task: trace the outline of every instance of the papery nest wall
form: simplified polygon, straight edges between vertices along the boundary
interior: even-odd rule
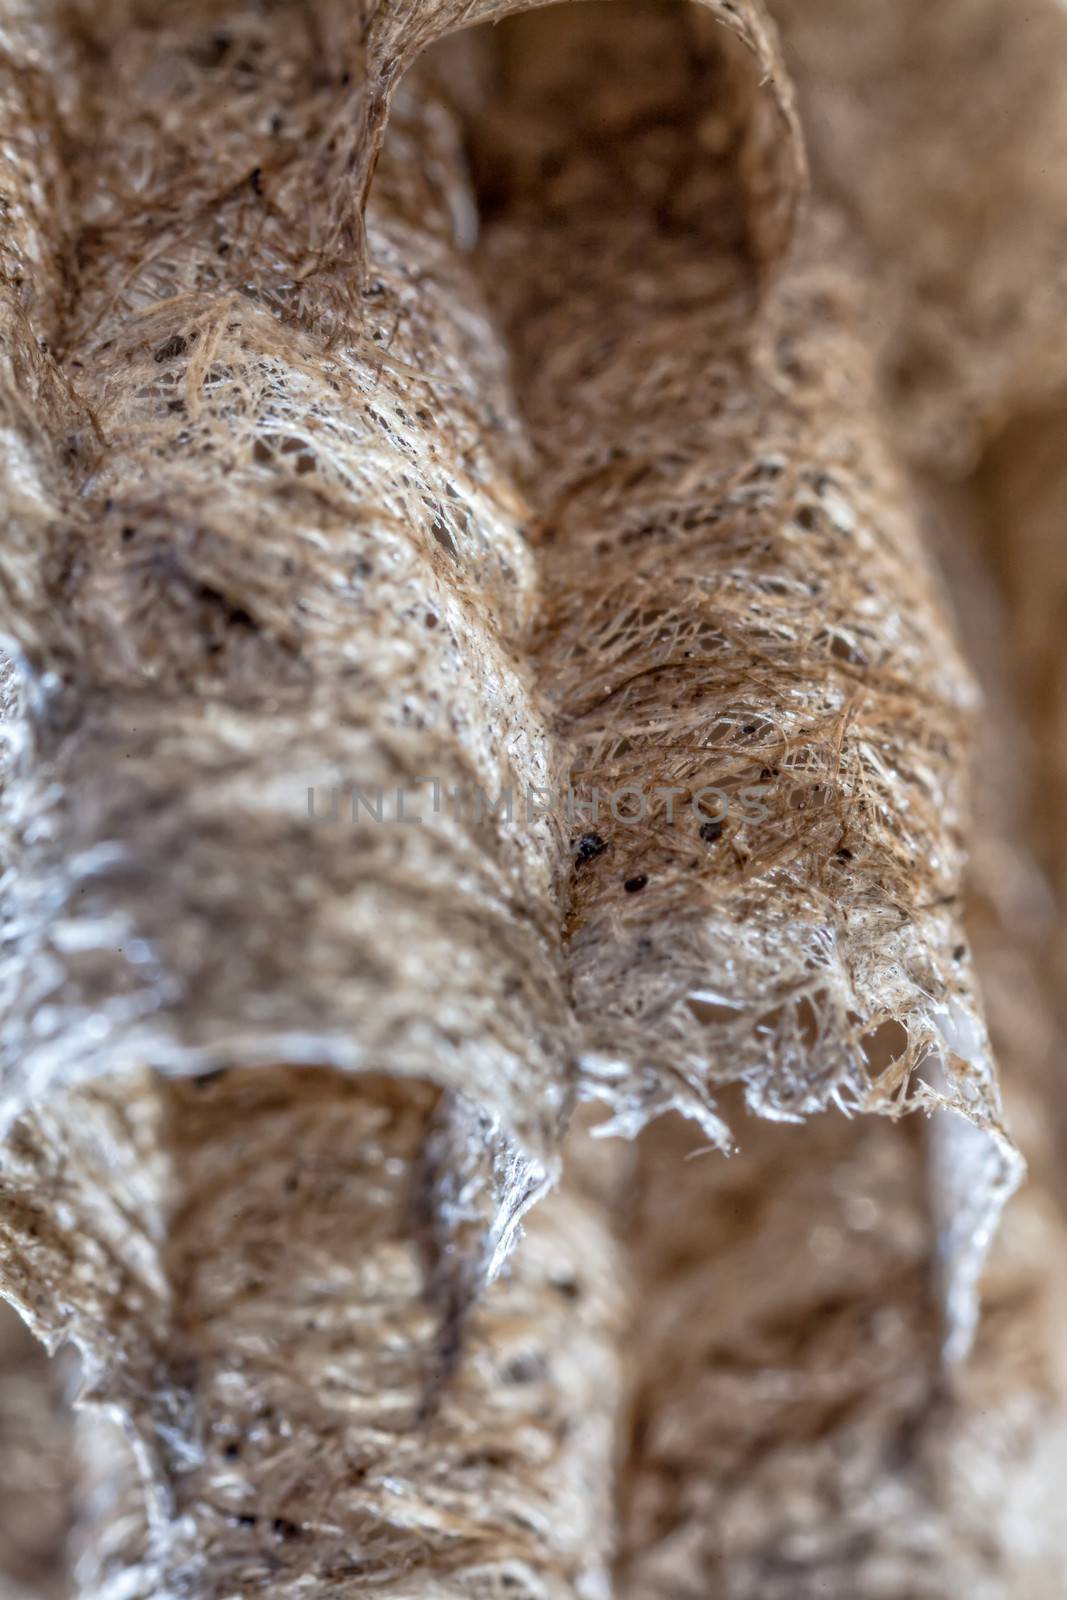
[[[533,1218],[526,1253],[476,1310],[531,1205],[558,1179],[562,1138],[580,1098],[606,1101],[617,1133],[678,1109],[724,1150],[744,1123],[722,1112],[733,1085],[757,1114],[790,1122],[827,1110],[935,1113],[915,1161],[930,1229],[914,1271],[941,1277],[934,1345],[961,1356],[974,1330],[976,1274],[1019,1160],[1005,1129],[961,908],[977,698],[923,543],[919,504],[893,446],[862,245],[822,197],[804,209],[805,160],[788,77],[761,7],[727,4],[618,12],[564,6],[476,35],[468,27],[510,9],[202,6],[70,8],[6,17],[5,419],[11,528],[0,570],[9,651],[5,847],[3,1287],[49,1345],[79,1344],[89,1399],[124,1420],[137,1471],[89,1443],[95,1472],[149,1488],[130,1548],[107,1515],[87,1534],[83,1592],[221,1593],[241,1584],[441,1583],[440,1593],[606,1594],[625,1268],[578,1155],[577,1190]],[[510,1393],[492,1345],[511,1316],[535,1324],[547,1410]],[[590,790],[674,798],[642,817],[589,809]],[[595,1267],[588,1297],[558,1287],[552,1254]],[[378,1393],[393,1400],[360,1416],[354,1455],[338,1420]],[[285,1360],[262,1360],[266,1326],[284,1330]],[[722,815],[693,809],[708,785],[727,799]],[[339,1307],[330,1327],[311,1326],[326,1289]],[[383,1252],[357,1267],[347,1231]]]

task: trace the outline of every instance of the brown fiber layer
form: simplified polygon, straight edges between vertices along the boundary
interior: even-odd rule
[[[990,728],[1012,724],[1010,703],[983,717],[927,534],[963,544],[970,515],[908,476],[905,454],[941,479],[965,469],[1015,409],[1054,387],[1064,252],[1054,169],[1063,120],[1050,92],[1067,17],[1042,0],[1023,29],[993,0],[893,7],[776,4],[813,138],[815,195],[776,30],[759,0],[531,7],[526,0],[227,0],[0,0],[0,493],[0,712],[0,1287],[49,1350],[75,1345],[84,1374],[78,1436],[41,1371],[14,1408],[0,1350],[0,1478],[32,1504],[0,1551],[17,1585],[73,1562],[79,1600],[365,1595],[421,1600],[1056,1600],[1064,1559],[1054,1492],[1067,1470],[1062,1298],[1049,1268],[1064,1246],[1041,1110],[1058,1042],[1033,934],[1044,885],[1020,840],[1023,802],[991,786]],[[1053,438],[995,475],[1033,561],[1050,539]],[[1023,1165],[1006,1129],[976,970],[989,982],[991,1024],[1035,1178],[993,1250],[974,1355],[977,1285],[999,1212]],[[1017,611],[1042,618],[1028,690],[1056,658],[1053,614],[1030,580]],[[558,1194],[567,1126],[584,1099],[633,1147],[574,1132]],[[946,563],[975,645],[980,587]],[[67,1549],[64,1495],[78,1454],[82,1505]],[[941,96],[950,57],[975,91]]]

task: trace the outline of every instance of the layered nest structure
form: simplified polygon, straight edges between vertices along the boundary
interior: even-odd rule
[[[906,0],[619,0],[597,4],[192,0],[0,5],[3,855],[0,883],[0,1291],[29,1327],[0,1323],[0,1596],[135,1600],[372,1595],[424,1600],[1059,1600],[1067,1555],[1056,1493],[1067,1467],[1059,1104],[1067,693],[1060,640],[1067,494],[1065,11],[1053,0]]]

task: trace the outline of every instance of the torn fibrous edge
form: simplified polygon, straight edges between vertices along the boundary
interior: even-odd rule
[[[946,1324],[946,1354],[953,1360],[965,1354],[976,1326],[978,1277],[1002,1208],[1024,1177],[1025,1163],[1004,1123],[996,1069],[976,984],[963,981],[969,957],[953,961],[955,983],[920,989],[905,977],[910,964],[929,957],[929,949],[916,934],[895,949],[886,937],[885,962],[899,973],[896,985],[878,984],[876,1022],[861,1023],[864,1007],[833,943],[817,942],[822,965],[807,991],[828,1008],[817,1013],[801,989],[803,1035],[796,1048],[817,1061],[822,1040],[835,1040],[839,1049],[827,1052],[825,1073],[791,1090],[789,1078],[768,1069],[764,1076],[741,1079],[748,1110],[764,1119],[800,1122],[833,1106],[848,1115],[879,1114],[895,1120],[913,1113],[931,1118],[931,1198],[939,1236],[939,1269]],[[718,1110],[718,1089],[731,1081],[731,1064],[746,1052],[753,1030],[761,1030],[759,1004],[731,993],[721,982],[715,987],[693,987],[688,998],[697,1017],[707,1018],[702,1027],[671,1031],[670,1063],[651,1062],[646,1018],[632,1025],[630,1053],[620,1054],[590,1036],[579,1058],[581,1094],[609,1105],[613,1114],[595,1133],[633,1136],[668,1109],[696,1121],[712,1145],[728,1154],[736,1148],[736,1132]],[[950,948],[959,956],[960,929],[955,917],[941,911],[931,921],[932,948]],[[783,1040],[782,1006],[762,1014],[769,1061]],[[890,1061],[879,1060],[879,1042],[885,1033]],[[838,1012],[829,1006],[836,979]],[[666,1007],[659,1023],[667,1030],[671,1015]],[[714,1054],[708,1055],[708,1034],[714,1036]]]
[[[895,1118],[918,1113],[930,1119],[929,1172],[930,1205],[937,1236],[936,1285],[944,1319],[943,1353],[950,1364],[964,1359],[971,1348],[979,1314],[981,1273],[1004,1206],[1026,1176],[1026,1162],[1001,1119],[999,1091],[984,1018],[952,999],[933,1005],[915,1032],[922,1039],[906,1096],[885,1097],[874,1087],[836,1082],[789,1110],[747,1087],[749,1110],[765,1119],[800,1123],[833,1107],[847,1115],[880,1114]],[[611,1116],[593,1129],[595,1137],[635,1137],[670,1108],[697,1122],[712,1147],[728,1156],[737,1152],[737,1130],[723,1119],[712,1096],[692,1092],[690,1085],[665,1079],[661,1067],[650,1068],[644,1079],[633,1068],[640,1047],[635,1044],[635,1056],[627,1060],[594,1049],[579,1056],[582,1095],[611,1109]],[[697,990],[691,999],[721,1008],[724,997],[717,992]]]

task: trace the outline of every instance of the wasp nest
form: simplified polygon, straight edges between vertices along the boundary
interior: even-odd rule
[[[879,6],[732,0],[535,7],[520,0],[54,2],[0,5],[0,426],[4,434],[0,1286],[54,1362],[11,1322],[0,1336],[0,1594],[132,1600],[373,1594],[403,1600],[815,1600],[1055,1600],[1065,1557],[1053,1490],[1067,1463],[1056,1135],[1044,1109],[1055,1094],[1057,809],[1033,798],[1064,781],[1054,532],[1062,505],[1063,101],[1067,14],[1048,0],[1023,19],[1003,0]]]

